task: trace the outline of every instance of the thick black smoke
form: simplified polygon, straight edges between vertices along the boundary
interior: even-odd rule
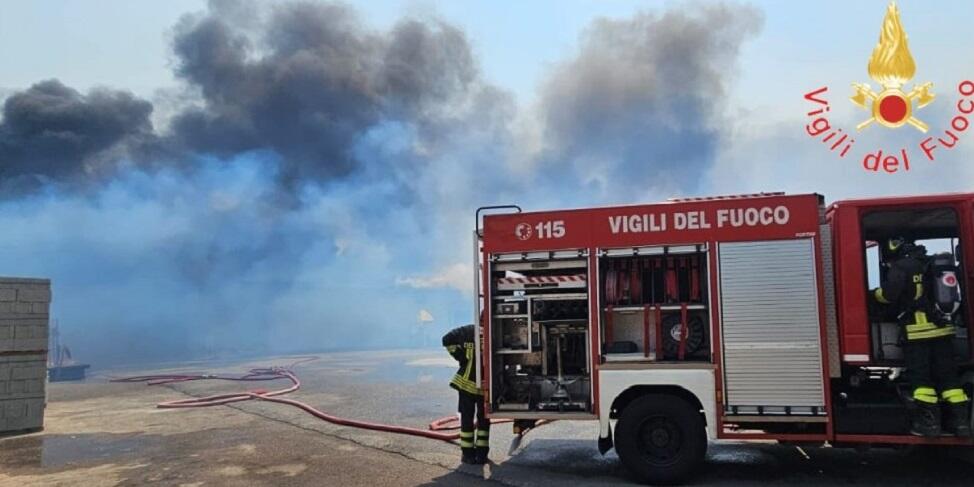
[[[354,11],[344,5],[307,2],[278,4],[265,10],[255,3],[248,19],[232,4],[214,1],[206,13],[185,16],[174,29],[173,46],[176,73],[196,101],[172,116],[169,133],[156,135],[149,120],[153,105],[126,92],[98,88],[85,96],[55,80],[43,82],[7,98],[0,127],[0,179],[5,194],[29,192],[46,182],[78,181],[112,173],[122,159],[133,159],[153,168],[170,162],[185,166],[196,156],[210,155],[226,159],[250,151],[267,151],[279,158],[278,179],[284,189],[294,191],[304,182],[323,183],[352,174],[360,163],[352,153],[355,142],[376,124],[400,121],[434,136],[436,126],[455,114],[454,108],[485,89],[465,35],[455,27],[435,20],[403,19],[387,32],[376,32],[364,27]]]
[[[542,102],[546,144],[550,151],[548,159],[573,162],[578,178],[589,180],[623,198],[645,195],[648,189],[672,193],[692,191],[702,171],[712,164],[720,137],[726,96],[742,43],[759,29],[762,17],[757,11],[739,6],[717,5],[686,9],[673,9],[660,14],[646,13],[619,20],[599,19],[584,34],[577,56],[559,66],[544,87]]]
[[[54,79],[35,84],[24,91],[13,94],[4,101],[0,123],[0,195],[18,195],[37,189],[46,182],[80,182],[112,171],[119,163],[154,137],[149,117],[153,109],[152,104],[127,92],[105,89],[94,89],[85,96]]]
[[[350,149],[358,136],[381,121],[398,120],[422,124],[441,107],[450,105],[469,88],[478,75],[464,34],[454,27],[437,22],[401,21],[389,33],[375,33],[364,28],[351,10],[345,6],[313,3],[294,3],[277,6],[266,21],[255,27],[230,24],[218,7],[205,15],[184,19],[177,28],[174,43],[178,75],[202,94],[202,105],[178,115],[173,122],[174,139],[191,152],[227,156],[249,150],[268,149],[282,157],[281,178],[287,188],[307,180],[320,182],[350,174],[358,165]]]

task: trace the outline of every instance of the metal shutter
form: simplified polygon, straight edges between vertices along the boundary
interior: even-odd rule
[[[775,413],[780,414],[824,414],[824,398],[821,357],[818,289],[816,284],[815,257],[812,239],[784,240],[719,244],[722,331],[727,409],[733,414]]]

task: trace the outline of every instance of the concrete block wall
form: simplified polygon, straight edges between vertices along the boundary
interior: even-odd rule
[[[5,278],[0,276],[0,433],[42,428],[44,407],[46,402],[47,356],[49,329],[49,308],[51,300],[50,281],[45,279]]]
[[[46,363],[46,354],[0,355],[0,432],[42,428],[43,424],[43,412],[45,403]]]

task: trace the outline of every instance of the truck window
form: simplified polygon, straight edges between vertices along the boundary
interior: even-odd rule
[[[879,243],[872,241],[867,241],[865,246],[867,273],[868,288],[871,289],[876,288],[879,284],[880,280],[879,269],[880,271],[879,256]]]

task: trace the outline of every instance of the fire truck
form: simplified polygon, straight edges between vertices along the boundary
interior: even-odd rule
[[[704,457],[708,440],[771,440],[808,445],[974,445],[972,439],[947,436],[928,438],[909,435],[905,396],[903,341],[896,319],[870,300],[870,292],[884,277],[883,254],[876,243],[902,235],[933,252],[951,255],[962,292],[974,285],[974,193],[844,200],[827,205],[819,194],[760,193],[745,195],[673,199],[657,204],[527,212],[514,205],[478,209],[474,245],[475,316],[481,343],[476,350],[477,380],[483,389],[489,417],[515,419],[515,430],[529,428],[539,420],[590,420],[600,422],[599,450],[604,454],[613,447],[628,470],[643,481],[670,483],[685,480]],[[971,353],[974,340],[966,325],[974,318],[962,297],[954,348],[968,395],[974,380]]]

